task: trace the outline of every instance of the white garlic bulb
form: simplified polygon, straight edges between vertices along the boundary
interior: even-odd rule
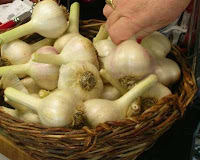
[[[101,96],[103,89],[103,83],[100,76],[98,71],[96,67],[92,64],[88,62],[71,62],[73,63],[69,63],[66,65],[62,65],[59,72],[60,72],[59,76],[58,85],[58,89],[68,88],[73,91],[75,95],[80,96],[83,101],[94,98],[97,98]]]

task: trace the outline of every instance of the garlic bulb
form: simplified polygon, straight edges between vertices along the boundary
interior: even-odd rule
[[[121,97],[121,95],[119,91],[114,87],[109,84],[105,84],[103,90],[102,94],[100,98],[110,100],[115,100]]]
[[[35,114],[31,112],[26,112],[22,114],[17,110],[16,109],[12,109],[4,107],[0,107],[1,109],[2,110],[6,113],[14,117],[24,121],[24,122],[31,123],[39,124],[40,122],[37,114]]]
[[[38,86],[44,89],[51,90],[57,88],[57,84],[59,71],[59,66],[47,64],[38,63],[32,62],[31,58],[30,61],[25,64],[15,65],[10,66],[0,67],[0,76],[2,76],[8,72],[11,71],[15,74],[26,74],[30,76],[36,82]],[[48,54],[46,53],[53,54],[57,54],[57,52],[53,47],[49,46],[45,46],[41,48],[36,52],[43,54]]]
[[[30,45],[25,42],[21,40],[15,40],[13,41],[2,45],[1,50],[1,57],[4,59],[2,60],[6,60],[12,64],[16,65],[17,64],[23,64],[27,63],[30,59],[31,58],[31,54],[40,48],[47,45],[51,45],[54,41],[55,40],[51,39],[46,38],[42,40]]]
[[[151,55],[139,44],[137,43],[135,39],[129,39],[119,44],[114,51],[111,52],[106,58],[105,64],[105,68],[114,79],[118,79],[123,87],[127,89],[131,89],[128,87],[131,87],[139,80],[152,73],[154,69],[154,66]]]
[[[164,36],[164,35],[159,32],[156,32],[158,31],[152,33],[146,37],[142,39],[141,44],[152,56],[161,58],[162,56],[162,58],[166,57],[169,52],[170,52],[171,48],[171,43],[168,39],[168,38]]]
[[[99,72],[96,67],[92,64],[88,62],[71,62],[73,63],[69,63],[66,65],[62,65],[59,71],[60,72],[59,76],[58,85],[58,89],[68,88],[73,91],[73,92],[76,96],[80,96],[80,97],[83,101],[94,98],[97,98],[101,96],[103,89],[103,83],[100,77]]]
[[[61,49],[58,48],[63,48],[61,52],[59,55],[53,55],[47,54],[45,55],[34,53],[34,56],[33,61],[43,63],[53,64],[60,65],[75,61],[85,61],[89,62],[93,64],[99,69],[99,65],[95,49],[92,42],[88,39],[84,37],[78,32],[79,28],[79,12],[80,8],[78,2],[76,2],[71,5],[70,12],[69,28],[66,35],[65,35],[56,41],[54,47],[55,45],[56,49],[60,51]],[[58,47],[57,48],[58,42],[60,46],[60,40],[63,45],[61,46],[63,47]]]
[[[166,86],[169,86],[176,83],[180,78],[181,72],[180,68],[176,62],[168,58],[157,58],[155,61],[155,69],[154,74],[156,74],[158,78],[159,82]]]
[[[29,109],[27,107],[20,104],[16,103],[9,99],[5,96],[4,98],[5,102],[9,104],[11,106],[17,109],[13,110],[7,108],[3,108],[5,112],[15,117],[25,121],[26,122],[35,123],[39,123],[39,120],[38,115]],[[24,93],[28,94],[28,92],[20,80],[16,75],[11,72],[10,72],[6,74],[1,78],[2,88],[5,89],[8,87],[12,87]]]
[[[24,105],[38,113],[41,124],[42,124],[48,127],[57,127],[72,126],[74,122],[74,117],[77,111],[76,108],[77,107],[82,103],[80,99],[72,94],[72,93],[69,89],[57,90],[46,97],[42,99],[37,98],[21,92],[9,87],[4,92],[5,96],[17,103]]]
[[[31,77],[27,77],[21,80],[22,83],[28,91],[29,94],[38,94],[41,89]]]
[[[114,121],[121,120],[125,118],[126,118],[128,108],[132,102],[144,93],[144,92],[157,83],[157,77],[154,75],[150,75],[141,81],[136,85],[129,91],[124,95],[118,99],[114,101],[107,100],[101,99],[93,99],[85,101],[82,106],[82,109],[86,118],[87,118],[88,124],[92,126],[92,127],[96,127],[98,124],[103,123],[107,121]]]
[[[37,33],[43,36],[43,37],[52,38],[57,38],[59,37],[66,31],[67,27],[67,19],[65,14],[63,11],[55,1],[51,0],[44,0],[36,4],[33,11],[32,16],[30,21],[13,29],[8,31],[1,34],[0,35],[0,44],[3,43],[7,43],[14,40],[19,39],[19,38],[33,33]]]

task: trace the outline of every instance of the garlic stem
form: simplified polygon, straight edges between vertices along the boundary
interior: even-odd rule
[[[123,106],[128,106],[134,101],[132,100],[140,96],[141,95],[147,90],[156,84],[158,80],[156,75],[151,74],[151,75],[148,76],[141,81],[136,85],[129,91],[124,95],[114,102],[120,106],[120,107]]]
[[[28,22],[22,25],[20,25],[20,26],[8,31],[1,34],[0,35],[0,44],[5,43],[7,43],[14,40],[22,37],[29,34],[33,33],[34,31],[32,27],[32,26],[31,22]]]
[[[32,57],[32,61],[40,63],[44,63],[53,64],[57,65],[66,64],[66,60],[64,60],[64,57],[63,59],[61,53],[60,55],[46,54],[37,53],[33,53]]]
[[[33,52],[37,51],[39,49],[44,46],[49,46],[53,45],[53,44],[55,40],[53,39],[45,38],[33,44],[31,44],[31,47]]]
[[[104,78],[114,87],[119,91],[121,95],[123,95],[128,91],[122,87],[121,86],[117,80],[113,79],[109,73],[104,69],[101,69],[100,71],[100,75]]]
[[[105,24],[103,24],[102,26],[101,24],[99,31],[96,36],[97,37],[93,38],[93,43],[95,43],[99,41],[100,40],[106,39],[108,36],[108,32],[106,30]]]
[[[13,88],[9,87],[4,91],[5,96],[9,99],[11,99],[11,101],[13,101],[17,103],[19,103],[24,106],[26,106],[31,109],[35,111],[38,111],[39,109],[39,105],[40,107],[41,100],[37,98],[27,94],[21,92]]]
[[[41,89],[39,92],[39,96],[40,98],[44,98],[50,94],[51,92],[47,90]]]
[[[80,6],[78,2],[75,2],[71,5],[70,10],[69,21],[69,25],[67,31],[67,33],[79,33],[79,24],[80,10]]]
[[[7,73],[7,72],[11,71],[15,74],[21,74],[19,75],[24,74],[26,74],[26,72],[29,66],[28,64],[19,64],[21,65],[16,65],[8,66],[0,67],[0,77]]]

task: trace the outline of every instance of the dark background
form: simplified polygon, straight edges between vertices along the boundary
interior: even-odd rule
[[[197,97],[194,102],[193,105],[189,106],[182,119],[178,120],[169,131],[166,132],[156,143],[152,148],[141,155],[137,160],[192,160],[193,148],[194,134],[200,121],[200,112],[199,108],[200,104],[199,98]],[[105,4],[105,0],[79,0],[78,3],[79,1],[81,7],[81,11],[80,15],[81,19],[94,19],[92,18],[106,20],[102,13],[103,8]],[[66,0],[61,1],[63,5],[67,6],[67,4]],[[71,0],[70,2],[71,4],[75,1]]]

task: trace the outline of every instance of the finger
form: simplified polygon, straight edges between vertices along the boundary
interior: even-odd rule
[[[106,22],[106,26],[107,32],[113,24],[121,18],[121,17],[120,13],[116,10],[114,10],[110,15],[107,20]]]
[[[149,27],[142,29],[144,30],[140,30],[140,31],[136,33],[136,37],[140,39],[142,39],[150,34],[155,31],[159,29],[160,27],[160,25],[154,25]]]
[[[103,9],[103,13],[106,18],[108,18],[110,15],[114,10],[110,5],[105,5],[105,7]]]
[[[129,19],[125,17],[122,17],[110,27],[108,31],[110,36],[112,40],[115,44],[118,44],[125,40],[129,39],[131,37],[136,33],[139,32],[140,28],[133,24]]]

